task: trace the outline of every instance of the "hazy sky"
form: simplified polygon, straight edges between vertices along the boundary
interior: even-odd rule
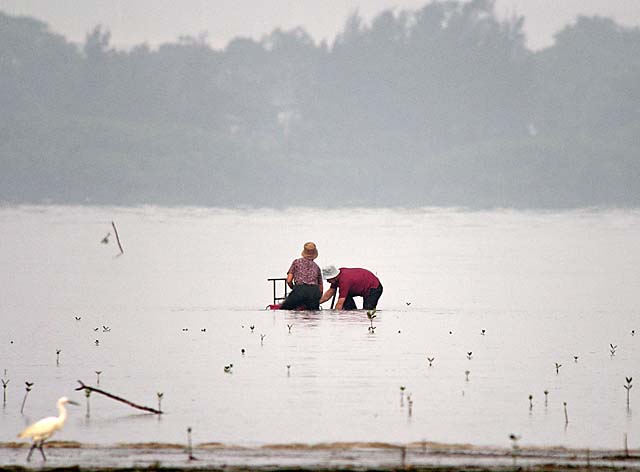
[[[419,9],[431,0],[172,0],[0,0],[0,11],[36,17],[48,23],[53,30],[74,41],[82,41],[86,33],[99,23],[105,25],[112,32],[112,44],[122,48],[146,42],[151,45],[175,41],[180,34],[196,36],[204,31],[208,32],[208,41],[213,47],[222,48],[235,36],[250,36],[257,39],[279,26],[285,29],[301,26],[317,40],[325,38],[331,41],[337,32],[341,30],[348,15],[356,10],[367,20],[386,9]],[[640,25],[640,0],[496,0],[496,12],[502,17],[517,13],[526,17],[525,27],[529,41],[529,47],[536,49],[550,44],[555,33],[579,14],[608,16],[625,25]]]

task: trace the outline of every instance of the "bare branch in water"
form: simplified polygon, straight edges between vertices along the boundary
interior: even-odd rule
[[[98,393],[106,396],[117,401],[124,403],[134,408],[150,412],[156,414],[162,414],[163,412],[159,410],[153,408],[135,404],[125,399],[112,394],[100,389],[93,387],[85,385],[82,381],[78,380],[80,386],[75,389],[76,391],[80,390],[84,390]]]

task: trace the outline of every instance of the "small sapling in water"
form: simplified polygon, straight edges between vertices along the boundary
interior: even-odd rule
[[[574,362],[577,363],[579,358],[579,356],[574,355],[573,358],[574,358]]]
[[[484,335],[486,334],[486,330],[484,329],[481,330],[481,335],[485,336]]]
[[[224,372],[227,373],[232,373],[233,364],[229,364],[229,365],[224,366]]]
[[[188,460],[195,460],[197,459],[193,456],[192,449],[192,440],[191,438],[192,428],[190,427],[187,428],[188,442],[187,448],[188,456]]]
[[[512,453],[514,465],[515,467],[516,462],[516,458],[519,450],[518,441],[521,437],[514,434],[510,434],[509,437],[512,443]]]
[[[246,351],[245,350],[243,347],[241,350],[241,354],[244,356]]]
[[[79,316],[75,316],[75,320],[78,321],[82,320],[81,319],[81,317]]]
[[[91,390],[87,389],[85,389],[86,405],[86,418],[89,418],[90,416],[90,400]]]
[[[555,364],[556,374],[559,374],[559,370],[561,366],[562,368],[562,364],[556,362]]]
[[[162,411],[161,404],[163,396],[164,395],[163,392],[157,392],[158,406],[158,411]]]
[[[529,410],[531,411],[533,408],[533,395],[531,394],[530,393],[528,397],[529,401]]]
[[[262,346],[265,336],[266,338],[266,334],[260,334],[260,338],[261,344]]]
[[[94,343],[96,346],[99,346],[99,342],[100,343],[98,339],[96,339]]]
[[[376,310],[375,309],[371,311],[367,311],[367,316],[370,322],[369,332],[373,333],[375,329],[375,328],[373,325],[373,321],[376,317]]]
[[[253,334],[255,326],[254,325],[250,325],[250,330]]]
[[[95,332],[97,332],[99,329],[99,327],[95,327],[93,330]]]
[[[565,417],[565,426],[568,425],[569,421],[568,417],[567,404],[566,402],[563,402],[564,413]]]
[[[412,416],[412,408],[413,402],[411,394],[408,394],[407,396],[408,412],[408,416]]]
[[[290,376],[290,371],[291,365],[289,364],[286,365],[287,371],[287,376]]]
[[[201,332],[205,332],[208,330],[205,328],[201,328]]]
[[[110,332],[111,330],[111,328],[107,326],[104,326],[103,324],[102,329],[103,327],[103,332]]]
[[[25,382],[25,393],[21,407],[21,411],[20,409],[21,414],[23,414],[24,407],[27,399],[27,397],[32,388],[34,384],[35,383],[30,382],[26,381],[28,382]]]
[[[57,349],[56,352],[56,365],[59,366],[59,359],[61,351],[61,349]]]
[[[615,356],[617,348],[617,345],[610,344],[610,353],[611,357]]]
[[[631,332],[631,336],[634,336],[635,334],[635,329],[632,329]]]
[[[543,391],[545,398],[545,408],[548,404],[548,392],[549,394],[548,390],[544,390],[544,393]]]
[[[96,384],[99,385],[100,385],[100,373],[101,375],[102,371],[95,371],[96,375]]]
[[[291,334],[291,330],[293,326],[293,324],[287,324],[289,334],[290,332]]]
[[[1,380],[3,388],[3,407],[6,403],[6,390],[8,386],[10,380],[8,379],[3,379],[5,378],[1,379]]]
[[[431,367],[433,362],[435,359],[435,357],[427,357],[427,360],[429,364],[429,367]]]
[[[467,370],[465,372],[465,381],[468,382],[469,380],[469,376],[470,372],[471,371]]]
[[[627,398],[627,407],[629,407],[630,401],[630,390],[632,387],[632,377],[625,377],[626,383],[626,385],[624,385],[625,390],[626,388]]]
[[[406,388],[405,386],[400,386],[400,397],[401,401],[400,404],[402,408],[404,405],[404,392]]]
[[[467,357],[470,361],[472,358],[472,352],[467,352]]]

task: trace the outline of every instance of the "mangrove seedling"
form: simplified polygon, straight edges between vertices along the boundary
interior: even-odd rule
[[[94,343],[96,346],[99,346],[99,341],[97,338]]]
[[[102,328],[103,328],[103,332],[110,332],[111,330],[111,328],[107,326],[103,325]]]
[[[90,416],[90,400],[91,390],[85,389],[86,405],[86,418],[89,418]]]
[[[629,406],[630,402],[630,390],[632,387],[632,377],[625,377],[626,383],[626,385],[624,385],[625,390],[626,388],[627,396],[627,407]]]
[[[253,334],[253,332],[255,327],[254,325],[250,325],[250,329]]]
[[[224,372],[227,373],[232,373],[233,364],[229,364],[229,365],[224,366]]]
[[[291,364],[287,364],[286,366],[287,370],[287,376],[290,376],[290,372]]]
[[[8,379],[3,379],[5,378],[1,379],[1,380],[3,388],[3,407],[6,403],[6,391],[8,384],[10,380]]]
[[[574,362],[577,363],[579,358],[579,356],[574,355],[573,358],[574,358]]]
[[[408,394],[407,396],[408,412],[408,416],[412,416],[412,408],[413,402],[411,394]]]
[[[161,404],[163,396],[164,395],[163,392],[157,392],[158,406],[158,411],[162,411]]]
[[[75,320],[78,321],[82,320],[81,319],[81,317],[79,316],[75,316]]]
[[[548,404],[548,392],[549,394],[548,390],[544,390],[544,392],[543,392],[545,396],[545,408]]]
[[[266,334],[260,334],[260,336],[261,346],[263,343],[263,341],[266,336]]]
[[[465,372],[465,381],[468,382],[469,380],[469,376],[470,372],[471,371],[467,370]]]
[[[99,329],[99,327],[95,327],[93,330],[95,332],[97,332]]]
[[[472,358],[472,352],[467,352],[467,357],[470,361]]]
[[[20,409],[21,414],[23,414],[24,407],[27,399],[27,397],[32,388],[34,384],[35,383],[30,382],[26,381],[28,382],[25,382],[25,393],[21,407],[21,411]]]
[[[291,331],[293,324],[287,324],[289,334],[290,332],[291,334]]]
[[[206,328],[201,328],[201,332],[206,332]]]
[[[563,402],[564,413],[565,417],[565,426],[568,425],[569,421],[568,417],[567,404],[566,402]]]
[[[635,334],[635,329],[632,329],[631,332],[631,336],[634,336]]]
[[[196,460],[192,453],[192,440],[191,438],[192,428],[190,427],[187,428],[188,440],[187,450],[188,454],[188,460]]]
[[[533,401],[532,403],[533,395],[531,394],[530,393],[528,397],[529,401],[529,410],[532,410],[533,408]]]
[[[485,335],[486,332],[485,329],[482,329],[481,331],[481,335]]]
[[[562,368],[562,364],[560,364],[556,362],[555,365],[556,370],[556,374],[559,374],[559,370],[561,366]]]
[[[370,322],[370,327],[369,331],[372,332],[374,331],[373,321],[376,317],[376,309],[375,309],[371,311],[367,311],[367,316]]]
[[[406,388],[405,386],[400,386],[400,401],[401,399],[400,406],[403,407],[404,405],[404,392]]]
[[[57,349],[56,352],[56,365],[59,366],[59,358],[61,351],[61,349]]]
[[[429,364],[429,367],[431,367],[433,362],[435,359],[435,357],[427,357],[427,360]]]
[[[371,334],[375,334],[375,329],[378,327],[373,326],[369,326],[368,328],[368,332]]]
[[[100,385],[100,373],[101,375],[102,371],[95,371],[96,375],[96,381],[97,385]]]
[[[516,462],[516,458],[519,450],[518,441],[521,437],[514,434],[510,434],[509,437],[512,443],[512,454],[514,465],[515,467]]]
[[[617,345],[610,344],[610,351],[611,357],[615,356],[616,351],[617,349]]]
[[[245,349],[243,347],[241,350],[241,353],[244,357],[245,353]]]

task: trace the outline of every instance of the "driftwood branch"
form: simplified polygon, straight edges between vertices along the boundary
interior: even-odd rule
[[[124,403],[134,408],[150,412],[156,414],[162,414],[163,412],[159,410],[149,407],[138,405],[127,400],[97,388],[85,385],[82,381],[78,380],[80,386],[75,389],[77,391],[82,390],[99,393],[117,401]]]
[[[120,251],[121,256],[124,252],[120,240],[119,235],[114,222],[112,220],[112,227],[113,227],[116,238],[117,243],[120,250]]]

